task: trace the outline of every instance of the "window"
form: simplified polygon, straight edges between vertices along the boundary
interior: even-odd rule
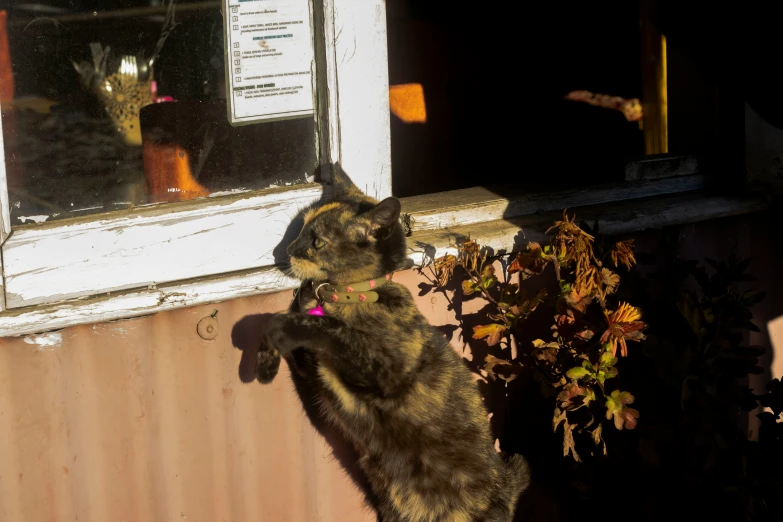
[[[448,251],[448,238],[466,234],[495,249],[518,247],[535,238],[541,225],[554,219],[538,215],[568,208],[582,218],[598,220],[604,232],[618,233],[727,215],[765,207],[759,200],[745,194],[744,101],[722,68],[723,54],[705,55],[706,42],[696,52],[690,25],[677,18],[682,12],[663,0],[609,1],[599,5],[579,2],[547,3],[514,8],[475,4],[450,8],[443,3],[412,0],[387,0],[388,51],[391,111],[391,144],[394,195],[403,196],[415,244],[437,256]],[[693,11],[693,29],[707,30],[710,21],[701,21]]]
[[[226,47],[235,24],[230,22],[224,39],[223,19],[233,7],[253,13],[257,6],[236,0],[175,2],[173,14],[167,1],[135,0],[91,2],[50,0],[34,4],[5,4],[1,28],[0,61],[3,83],[2,251],[5,310],[0,316],[0,336],[149,313],[158,310],[284,288],[293,284],[274,268],[286,230],[297,209],[328,194],[329,165],[340,162],[359,186],[378,198],[391,194],[386,67],[384,9],[383,1],[321,0],[280,0],[275,6],[289,26],[275,34],[241,26],[252,42],[263,42],[267,36],[296,34],[295,22],[305,22],[310,30],[308,75],[315,78],[309,117],[228,125],[226,85],[238,87],[233,46],[239,44],[241,72],[247,46],[240,40]],[[149,59],[173,21],[174,25],[150,68]],[[142,92],[146,102],[113,107]],[[102,73],[95,82],[88,78],[96,70]]]
[[[173,14],[168,0],[48,0],[34,4],[0,3],[0,87],[5,161],[0,164],[0,231],[3,279],[0,335],[17,335],[285,289],[295,285],[273,266],[283,258],[289,223],[300,207],[328,196],[329,165],[339,162],[358,186],[374,197],[401,196],[413,264],[453,251],[455,238],[468,235],[494,249],[508,249],[537,238],[554,213],[577,206],[580,218],[597,219],[605,233],[620,233],[759,210],[766,204],[754,196],[707,193],[706,188],[724,173],[743,178],[742,100],[722,87],[675,42],[666,42],[652,1],[622,2],[600,9],[579,4],[536,7],[521,13],[479,6],[447,10],[442,3],[407,0],[268,0],[263,7],[290,15],[267,22],[243,20],[262,11],[252,0],[176,1]],[[259,56],[273,58],[280,48],[302,54],[311,66],[288,69],[287,83],[258,70]],[[125,83],[104,81],[111,72],[128,72],[144,90],[144,102],[117,110],[117,94],[139,94]],[[311,104],[270,103],[292,117],[278,118],[272,109],[246,109],[274,91]],[[287,35],[304,35],[307,45],[285,49]],[[102,81],[84,81],[97,70]]]

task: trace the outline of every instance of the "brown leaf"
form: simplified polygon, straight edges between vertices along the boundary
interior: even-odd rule
[[[587,328],[585,328],[585,329],[575,334],[575,338],[585,341],[589,341],[595,335],[593,331]]]
[[[569,309],[565,309],[565,313],[555,315],[554,317],[556,324],[560,326],[565,325],[573,325],[576,320],[573,311]]]
[[[538,360],[553,363],[557,362],[557,353],[560,348],[559,343],[553,342],[545,343],[542,339],[537,339],[533,341],[534,350],[533,348],[533,356]]]
[[[560,423],[565,421],[567,424],[567,412],[556,407],[555,412],[553,418],[553,431],[556,431]]]
[[[571,411],[587,405],[595,399],[595,392],[589,387],[579,385],[577,382],[572,382],[565,385],[562,390],[558,395],[557,399],[560,404],[560,408]]]
[[[491,355],[487,355],[485,358],[485,365],[484,369],[487,373],[489,377],[496,381],[499,378],[507,382],[513,381],[522,369],[517,364],[501,359],[495,357]]]
[[[597,427],[592,431],[592,437],[594,442],[597,447],[601,447],[603,455],[606,456],[607,454],[607,450],[605,442],[602,438],[602,424],[599,423]]]
[[[638,411],[633,408],[625,407],[619,414],[615,414],[614,421],[615,427],[618,429],[634,429],[637,424],[637,420],[640,415]]]
[[[571,291],[571,292],[565,295],[565,301],[568,305],[570,307],[582,313],[586,311],[587,306],[592,302],[592,296],[584,294],[577,290],[577,286],[574,286]]]
[[[473,339],[481,339],[486,338],[486,342],[488,346],[493,346],[499,343],[502,338],[503,334],[507,331],[507,327],[505,325],[494,323],[487,325],[474,326],[473,331]]]
[[[581,460],[577,452],[576,453],[575,442],[573,436],[573,432],[574,426],[568,423],[567,419],[564,426],[563,447],[563,455],[564,457],[571,453],[573,459],[577,462],[581,462]]]
[[[610,294],[615,292],[620,282],[620,276],[614,273],[606,268],[602,268],[601,273],[602,281],[605,287],[605,294]]]
[[[527,245],[526,250],[518,254],[508,269],[509,274],[513,274],[518,272],[522,272],[520,275],[521,279],[527,279],[533,275],[537,275],[542,273],[547,265],[554,256],[547,256],[543,251],[539,243],[532,242]]]

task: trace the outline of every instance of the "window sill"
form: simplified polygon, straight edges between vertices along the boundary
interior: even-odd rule
[[[667,180],[634,185],[636,190],[613,188],[606,186],[544,195],[504,199],[479,188],[407,199],[403,202],[404,211],[412,217],[412,235],[408,239],[410,253],[408,266],[419,266],[448,253],[456,253],[456,240],[467,236],[496,251],[509,251],[524,245],[528,241],[545,241],[544,230],[561,215],[560,209],[568,207],[581,219],[598,222],[602,233],[613,235],[740,215],[764,210],[769,206],[761,196],[747,195],[733,197],[713,195],[695,190],[705,181],[691,177],[685,185]],[[298,284],[273,266],[207,278],[176,282],[145,289],[131,290],[48,305],[14,309],[0,314],[0,338],[54,330],[76,325],[131,318],[169,310],[292,289]],[[426,201],[441,203],[440,209]],[[483,200],[476,196],[484,193]]]

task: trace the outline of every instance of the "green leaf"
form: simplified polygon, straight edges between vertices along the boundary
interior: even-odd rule
[[[610,379],[614,378],[618,375],[619,371],[614,367],[608,367],[604,370],[603,370],[606,379]]]
[[[491,275],[490,276],[482,278],[482,285],[484,289],[489,289],[496,285],[498,282],[497,276]]]
[[[601,354],[600,358],[600,362],[601,366],[607,367],[608,366],[612,366],[618,362],[618,358],[613,356],[610,345],[609,348]]]
[[[474,282],[470,280],[466,280],[462,282],[462,291],[465,296],[473,294],[476,290],[476,287]]]
[[[592,374],[592,372],[586,368],[582,367],[576,367],[569,369],[566,373],[567,377],[573,380],[577,380],[585,377]]]
[[[636,410],[626,405],[634,403],[635,398],[628,392],[615,390],[607,397],[606,404],[607,412],[605,417],[609,420],[614,419],[615,426],[618,430],[627,429],[634,429],[637,423],[637,419],[640,413]]]

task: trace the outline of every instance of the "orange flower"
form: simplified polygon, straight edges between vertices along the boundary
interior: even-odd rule
[[[620,303],[618,309],[611,314],[605,310],[604,312],[607,319],[608,327],[601,337],[601,343],[609,343],[614,356],[616,356],[618,342],[620,344],[622,356],[627,356],[628,353],[626,341],[629,340],[638,342],[646,338],[641,331],[648,326],[643,322],[639,320],[642,314],[638,308],[634,307],[627,303]]]

